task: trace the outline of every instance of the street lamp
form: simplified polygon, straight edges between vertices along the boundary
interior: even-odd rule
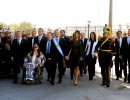
[[[119,29],[121,32],[122,28],[122,24],[119,24]]]
[[[34,30],[36,31],[36,25],[33,25]]]
[[[129,23],[126,23],[126,27],[128,31],[129,28]]]
[[[91,21],[86,22],[88,23],[88,37],[89,39],[89,35],[90,25]]]

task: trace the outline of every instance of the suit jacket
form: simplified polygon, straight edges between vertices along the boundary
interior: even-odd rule
[[[1,40],[2,43],[4,44],[9,41],[9,37],[3,37]]]
[[[0,43],[0,62],[2,58],[2,54],[4,47],[3,43]]]
[[[33,37],[28,38],[28,42],[27,40],[28,46],[28,52],[32,51],[32,39],[34,39],[34,44],[35,42],[35,38]]]
[[[51,41],[51,46],[50,50],[51,58],[54,59],[57,57],[64,58],[62,56],[57,49],[53,41],[53,38]],[[67,49],[65,40],[61,38],[59,38],[59,44],[61,48],[64,55],[65,57],[67,54]]]
[[[39,36],[35,37],[34,41],[36,42],[34,43],[38,43],[40,48],[41,52],[44,53],[44,46],[46,39],[46,37],[42,36],[42,38],[39,44],[38,37]]]
[[[118,55],[119,57],[120,53],[122,47],[122,43],[121,46],[121,48],[119,42],[118,43],[118,38],[116,38],[115,41],[115,50],[114,50],[116,54],[117,57]],[[123,38],[122,37],[122,39],[123,39]]]
[[[27,47],[27,41],[23,39],[21,40],[21,44],[19,45],[17,41],[17,40],[16,38],[13,42],[12,47],[12,51],[14,59],[21,60],[26,56],[28,52]]]
[[[127,41],[127,37],[123,37],[122,43],[121,54],[123,57],[128,58],[130,55],[130,45],[128,45]]]
[[[2,53],[2,61],[9,62],[11,62],[12,53],[11,49],[4,49]]]
[[[85,48],[87,43],[87,40],[89,40],[87,38],[84,38],[84,42],[82,41],[83,44],[83,49],[85,51]],[[82,39],[81,40],[82,40]]]
[[[67,53],[68,55],[70,48],[70,39],[68,37],[64,36],[65,37],[60,37],[65,40]]]

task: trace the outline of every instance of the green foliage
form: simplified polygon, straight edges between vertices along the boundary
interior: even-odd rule
[[[33,29],[33,27],[31,23],[29,22],[24,21],[19,24],[12,24],[10,25],[10,29],[16,31],[25,31],[26,33],[30,33]]]
[[[0,25],[0,30],[3,29],[3,25]]]

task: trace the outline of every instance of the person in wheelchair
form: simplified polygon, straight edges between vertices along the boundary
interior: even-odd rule
[[[40,53],[39,45],[38,44],[34,44],[33,50],[30,52],[28,54],[25,58],[24,61],[24,69],[23,73],[24,81],[23,83],[27,83],[30,82],[35,84],[42,83],[43,75],[43,70],[44,64],[46,60],[46,59],[43,53],[41,51]]]

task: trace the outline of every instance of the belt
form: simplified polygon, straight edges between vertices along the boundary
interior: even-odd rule
[[[111,50],[102,50],[100,51],[107,52],[111,52]]]

